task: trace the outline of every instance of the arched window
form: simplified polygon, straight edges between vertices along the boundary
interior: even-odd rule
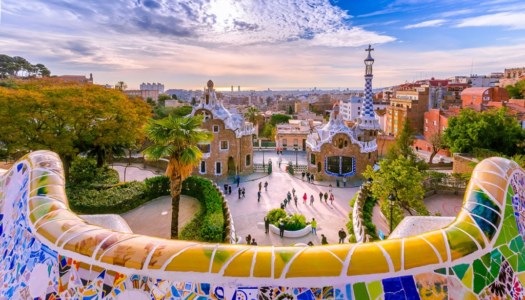
[[[317,167],[317,172],[319,172],[320,173],[322,169],[321,162],[318,162]]]
[[[251,164],[251,156],[249,153],[247,156],[246,154],[245,162],[245,166],[250,166]]]

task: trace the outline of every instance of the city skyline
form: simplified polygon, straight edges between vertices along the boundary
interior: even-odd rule
[[[364,47],[370,43],[375,47],[375,88],[430,77],[444,78],[455,75],[486,74],[490,72],[502,72],[503,68],[525,66],[525,4],[517,0],[471,1],[428,1],[404,0],[367,2],[314,0],[263,3],[250,1],[217,0],[181,1],[149,0],[78,3],[58,0],[48,1],[33,0],[17,1],[8,0],[2,3],[0,31],[2,54],[22,56],[33,62],[44,63],[55,74],[94,74],[95,83],[112,84],[121,80],[126,82],[129,88],[135,88],[142,82],[162,82],[169,88],[202,89],[201,84],[211,78],[226,91],[231,86],[254,90],[309,88],[357,88],[363,86]]]

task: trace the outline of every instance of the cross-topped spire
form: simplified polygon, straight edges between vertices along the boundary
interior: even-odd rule
[[[364,50],[366,51],[370,54],[368,55],[371,55],[371,51],[374,51],[374,48],[371,47],[371,44],[369,44],[368,48]]]

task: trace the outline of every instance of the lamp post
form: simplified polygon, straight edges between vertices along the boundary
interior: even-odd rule
[[[265,162],[264,151],[262,150],[262,146],[259,147],[261,152],[262,152],[263,158],[263,170],[265,166]]]
[[[298,166],[298,147],[295,147],[294,150],[295,150],[296,158],[296,169]]]
[[[389,194],[388,198],[390,206],[390,234],[392,233],[393,229],[393,212],[394,202],[397,201],[397,195],[396,197],[393,193]]]

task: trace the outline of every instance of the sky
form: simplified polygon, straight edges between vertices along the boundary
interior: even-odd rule
[[[504,68],[525,67],[525,1],[521,0],[242,0],[95,0],[84,1],[63,0],[0,0],[0,54],[21,56],[33,63],[43,63],[56,75],[93,75],[96,83],[110,85],[122,80],[131,88],[137,88],[141,82],[162,82],[168,88],[201,89],[210,78],[219,89],[240,85],[242,90],[256,90],[298,88],[359,88],[363,86],[365,48],[371,43],[374,49],[374,87],[388,86],[430,77],[445,78],[450,76],[502,72]]]

